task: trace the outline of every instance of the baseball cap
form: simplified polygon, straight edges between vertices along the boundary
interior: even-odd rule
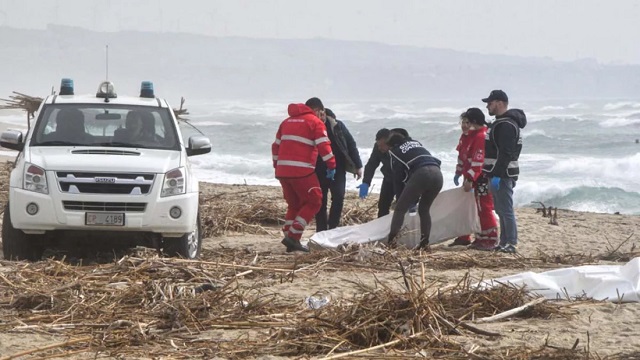
[[[497,100],[498,101],[508,102],[508,97],[506,93],[502,90],[493,90],[487,98],[483,98],[482,101],[486,103]]]

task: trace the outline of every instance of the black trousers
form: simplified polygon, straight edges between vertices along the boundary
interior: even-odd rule
[[[391,223],[390,232],[388,238],[389,242],[393,241],[400,231],[403,224],[405,215],[410,208],[419,198],[418,209],[418,213],[420,217],[421,237],[421,244],[427,245],[431,229],[431,222],[430,209],[433,202],[443,186],[443,177],[440,168],[436,166],[425,166],[416,170],[408,180],[404,189],[400,197],[397,202]]]
[[[395,191],[393,181],[390,179],[384,178],[381,186],[378,204],[378,218],[389,214],[391,205],[395,196]]]
[[[335,228],[339,226],[340,221],[344,204],[345,191],[346,187],[346,171],[342,170],[338,170],[335,175],[334,180],[327,179],[325,174],[318,174],[318,177],[323,196],[321,208],[315,217],[316,223],[316,230],[317,232]],[[331,203],[328,216],[327,218],[328,195],[329,191],[331,194]]]

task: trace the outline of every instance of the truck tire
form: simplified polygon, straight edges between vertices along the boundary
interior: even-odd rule
[[[22,230],[14,228],[11,222],[9,204],[7,203],[4,211],[2,227],[2,234],[3,254],[5,260],[22,260],[37,261],[41,259],[44,249],[41,236],[25,234]]]
[[[200,255],[202,244],[202,233],[200,217],[200,213],[198,211],[196,226],[195,230],[193,232],[185,234],[178,238],[163,238],[163,248],[166,255],[173,257],[181,257],[187,259],[197,259]]]

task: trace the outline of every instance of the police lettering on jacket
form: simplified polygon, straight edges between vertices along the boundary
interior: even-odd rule
[[[420,142],[411,139],[407,139],[402,143],[393,147],[389,152],[391,159],[391,168],[396,179],[400,179],[404,182],[406,182],[416,169],[425,166],[440,166],[441,161],[430,154],[428,150],[422,146]]]

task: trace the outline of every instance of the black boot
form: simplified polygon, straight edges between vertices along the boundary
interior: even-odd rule
[[[428,237],[424,237],[424,235],[421,239],[420,243],[417,249],[421,249],[425,250],[429,249],[429,241]]]
[[[285,237],[281,242],[282,244],[286,246],[286,250],[287,252],[300,251],[305,252],[309,252],[309,249],[301,244],[300,242],[295,240],[288,237]]]

